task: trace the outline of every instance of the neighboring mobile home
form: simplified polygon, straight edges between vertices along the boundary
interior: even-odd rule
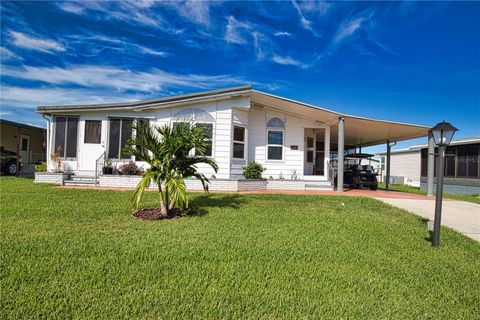
[[[480,137],[455,140],[454,139],[446,149],[444,189],[446,193],[461,194],[480,194]],[[416,145],[408,148],[391,151],[391,182],[419,187],[426,190],[427,172],[428,145]],[[387,163],[385,152],[379,154],[382,159],[382,165]],[[435,177],[436,175],[436,165],[435,167]]]
[[[17,154],[17,149],[20,154],[24,166],[24,170],[28,170],[28,166],[44,161],[45,161],[45,143],[46,129],[30,125],[24,124],[2,119],[0,119],[0,148],[12,154]]]
[[[63,169],[77,175],[99,175],[98,164],[102,162],[104,153],[118,164],[136,160],[122,153],[122,149],[128,139],[136,133],[130,128],[134,119],[142,119],[156,126],[168,124],[173,125],[177,122],[190,121],[207,129],[210,139],[207,155],[215,159],[219,167],[218,174],[207,166],[199,168],[208,176],[215,179],[230,180],[242,179],[242,168],[250,161],[256,161],[266,167],[264,178],[274,181],[298,177],[299,181],[311,181],[311,185],[329,185],[333,175],[329,171],[331,160],[337,158],[338,150],[352,151],[357,147],[363,147],[395,141],[427,136],[429,127],[417,125],[377,120],[348,115],[254,90],[249,86],[243,86],[137,102],[89,105],[44,106],[36,108],[48,121],[48,148],[50,155],[60,148]],[[294,188],[306,188],[307,183],[299,184]],[[54,164],[49,160],[49,168],[53,170]],[[146,163],[138,162],[139,167]]]

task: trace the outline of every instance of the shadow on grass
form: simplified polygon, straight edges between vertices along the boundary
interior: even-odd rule
[[[433,241],[433,232],[428,231],[428,223],[430,220],[426,218],[418,217],[418,218],[420,221],[425,227],[426,230],[427,228],[428,236],[423,238],[425,239],[424,240],[430,243],[430,245]]]
[[[240,209],[242,204],[247,202],[247,199],[236,194],[224,195],[204,194],[196,197],[190,201],[190,206],[193,208],[191,216],[202,216],[208,214],[208,208],[227,208]]]

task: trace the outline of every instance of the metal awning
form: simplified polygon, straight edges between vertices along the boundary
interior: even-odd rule
[[[428,126],[365,118],[341,113],[301,102],[253,90],[252,89],[251,100],[252,104],[264,106],[307,118],[331,126],[331,140],[333,143],[337,140],[338,132],[338,119],[343,116],[345,120],[345,145],[365,147],[385,143],[387,140],[392,141],[398,141],[418,138],[428,136]]]

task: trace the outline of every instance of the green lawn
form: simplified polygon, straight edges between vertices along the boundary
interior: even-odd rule
[[[170,221],[140,221],[132,218],[129,208],[130,192],[63,189],[46,185],[34,185],[30,179],[1,178],[1,255],[0,260],[1,318],[162,319],[182,318],[187,319],[227,318],[232,319],[383,318],[478,319],[480,315],[480,244],[449,229],[442,229],[442,247],[433,249],[427,239],[426,223],[418,217],[372,199],[348,197],[318,196],[194,194],[191,203],[199,209],[199,215]],[[156,192],[147,192],[145,206],[154,206],[157,198]]]
[[[444,193],[444,197],[447,198],[457,200],[470,202],[480,204],[480,197],[478,194],[474,195],[464,195],[452,194]],[[426,192],[422,191],[420,188],[406,185],[392,185],[388,188],[392,191],[395,191],[411,193],[417,194],[426,195]],[[385,189],[385,184],[383,183],[379,183],[379,189]]]

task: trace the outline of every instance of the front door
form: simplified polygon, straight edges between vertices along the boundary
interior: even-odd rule
[[[325,159],[325,128],[305,128],[304,131],[305,154],[304,155],[304,175],[305,179],[312,180],[316,180],[325,178],[325,170],[324,165]]]
[[[20,154],[22,161],[22,163],[26,165],[30,164],[30,136],[26,135],[21,135],[20,142]]]
[[[95,173],[96,161],[98,159],[105,153],[105,137],[104,122],[102,121],[102,117],[94,118],[96,117],[90,117],[82,121],[79,142],[81,147],[79,148],[80,152],[78,170],[90,175]]]

